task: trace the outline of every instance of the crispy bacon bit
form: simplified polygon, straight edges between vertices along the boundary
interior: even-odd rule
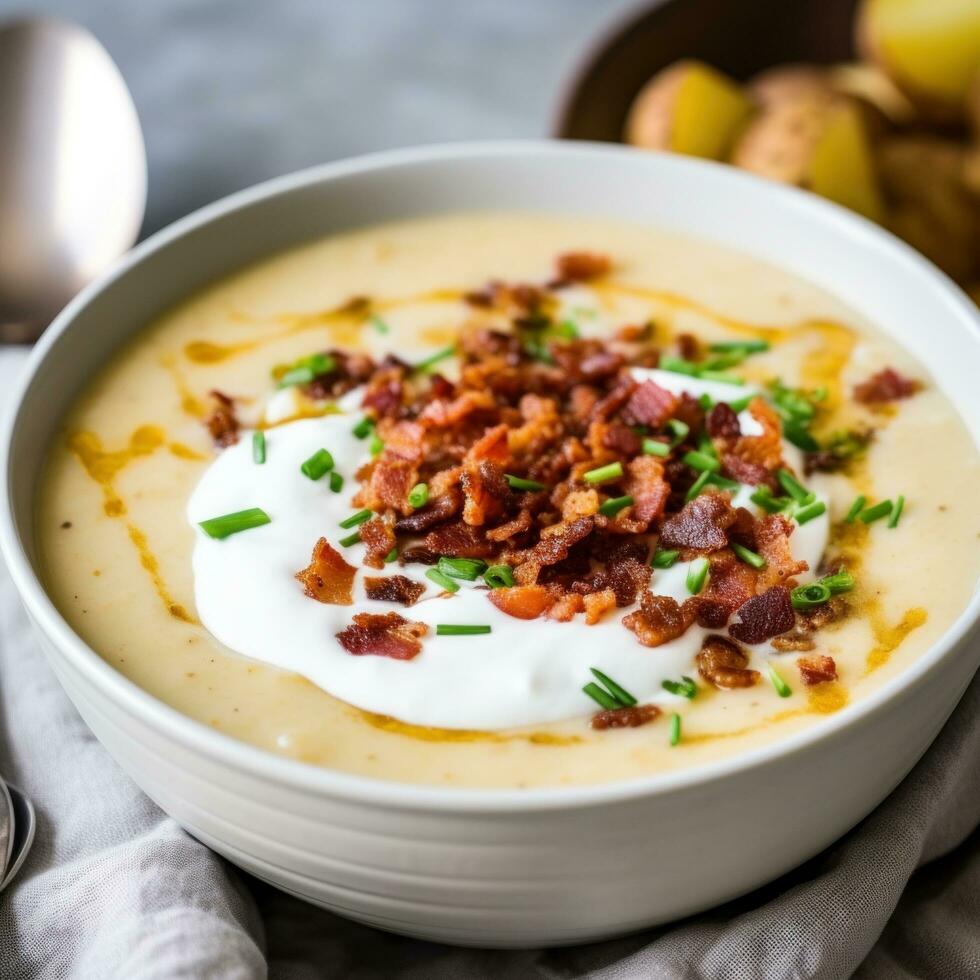
[[[634,498],[630,516],[636,521],[648,525],[662,516],[670,494],[670,486],[664,478],[665,468],[662,460],[649,454],[632,458],[627,467],[626,493]]]
[[[486,532],[486,536],[488,540],[496,543],[509,541],[513,538],[527,533],[532,528],[532,519],[530,511],[525,508],[520,511],[517,517]]]
[[[556,262],[556,273],[559,280],[565,282],[582,282],[591,280],[608,274],[612,268],[612,263],[609,257],[603,254],[583,251],[576,251],[559,255]]]
[[[554,602],[554,598],[551,592],[543,586],[534,584],[492,589],[488,594],[490,601],[502,612],[515,618],[526,620],[534,619],[545,613]]]
[[[648,589],[641,599],[641,608],[623,618],[623,626],[635,633],[640,643],[648,647],[656,647],[677,638],[685,632],[694,621],[693,610],[683,608],[671,597],[652,594]]]
[[[382,615],[365,613],[355,614],[352,623],[336,636],[345,650],[354,655],[378,655],[400,660],[411,660],[422,650],[420,639],[429,631],[426,624],[407,620],[397,613],[392,612]]]
[[[714,439],[723,440],[727,443],[738,438],[741,434],[740,424],[736,413],[727,403],[719,402],[711,408],[706,418],[706,427],[709,435]]]
[[[794,525],[784,517],[778,515],[768,515],[757,524],[755,531],[756,544],[755,548],[766,561],[766,566],[760,570],[757,589],[763,591],[775,585],[795,585],[794,577],[808,570],[809,566],[806,561],[798,561],[793,558],[789,541]]]
[[[480,526],[497,517],[502,512],[502,503],[511,493],[500,464],[484,459],[477,463],[469,463],[462,473],[460,483],[464,496],[463,520],[469,525]]]
[[[463,506],[462,494],[456,488],[452,488],[444,494],[434,499],[424,508],[406,517],[398,519],[395,524],[396,533],[420,534],[437,525],[444,523],[459,514]]]
[[[590,535],[594,527],[594,517],[582,517],[567,523],[558,524],[545,528],[538,543],[534,547],[519,555],[519,564],[532,564],[540,567],[553,565],[567,558],[570,548]]]
[[[361,541],[365,546],[367,551],[364,561],[367,566],[380,569],[384,567],[386,557],[396,545],[396,539],[393,527],[393,522],[385,517],[379,516],[368,521],[360,526]]]
[[[645,425],[658,428],[671,418],[678,404],[677,396],[663,388],[651,380],[646,380],[637,386],[630,396],[622,412],[624,420],[628,425]]]
[[[586,624],[591,625],[596,624],[610,610],[615,608],[617,604],[617,595],[612,589],[605,589],[601,591],[588,594],[583,597]]]
[[[572,592],[562,594],[546,612],[547,618],[561,622],[571,621],[577,613],[583,611],[585,605],[582,595]]]
[[[303,584],[305,595],[326,604],[350,605],[353,601],[352,591],[356,568],[348,564],[344,559],[329,543],[325,538],[321,537],[314,546],[310,565],[305,569],[296,573],[295,578]]]
[[[733,454],[746,462],[755,464],[768,470],[774,470],[780,467],[782,460],[782,440],[780,419],[771,406],[761,397],[755,397],[749,405],[749,412],[762,428],[762,433],[758,435],[742,435],[735,442],[732,450]]]
[[[680,333],[674,338],[679,356],[690,361],[696,361],[700,359],[701,353],[701,345],[697,338],[693,335],[688,333]]]
[[[205,423],[216,446],[226,448],[238,442],[240,425],[234,411],[233,399],[219,391],[213,389],[209,394],[212,410]]]
[[[706,638],[696,658],[699,674],[714,687],[724,689],[743,688],[753,686],[759,679],[759,673],[747,667],[749,658],[739,646],[722,637],[713,635]]]
[[[458,424],[469,416],[479,411],[493,408],[494,402],[491,392],[469,390],[450,401],[437,398],[429,402],[419,415],[419,422],[426,427],[447,428]]]
[[[797,659],[797,664],[804,685],[813,686],[822,683],[833,681],[837,679],[837,671],[835,662],[832,657],[824,655],[816,655],[807,657],[801,657]]]
[[[772,483],[771,473],[765,466],[742,458],[732,453],[723,453],[722,458],[722,471],[723,475],[738,482],[755,486]]]
[[[437,555],[452,557],[485,558],[493,553],[492,544],[487,541],[480,530],[462,522],[458,522],[438,527],[428,533],[422,543],[424,548]]]
[[[919,380],[908,379],[892,368],[886,368],[856,386],[853,393],[855,400],[867,404],[879,404],[910,397],[922,388],[922,384]]]
[[[649,704],[600,711],[593,715],[590,724],[594,730],[606,730],[611,728],[638,727],[653,721],[661,714],[660,710],[657,706]]]
[[[756,594],[758,573],[754,568],[736,558],[733,552],[726,548],[710,556],[710,570],[707,589],[697,598],[706,598],[726,610],[726,618]]]
[[[708,553],[719,550],[727,545],[726,531],[737,519],[727,494],[705,492],[686,504],[682,510],[665,521],[661,530],[660,547],[668,549],[682,549],[689,552]]]
[[[368,599],[378,601],[396,602],[408,607],[414,605],[426,590],[426,586],[403,575],[395,575],[386,577],[365,577],[364,582]]]
[[[790,631],[774,638],[771,641],[773,648],[781,652],[809,652],[816,648],[815,641],[797,627]]]
[[[731,636],[746,644],[757,644],[792,629],[796,621],[789,590],[784,586],[774,586],[761,594],[750,599],[738,609],[736,619],[729,627],[728,631]]]
[[[597,513],[600,505],[598,492],[592,488],[583,490],[575,490],[569,493],[562,503],[562,517],[564,522],[570,522],[582,517],[591,517]]]

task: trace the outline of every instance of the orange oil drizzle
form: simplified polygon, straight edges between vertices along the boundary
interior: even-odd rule
[[[124,450],[105,450],[98,436],[91,432],[81,431],[71,433],[67,439],[67,447],[77,458],[90,478],[101,487],[103,495],[103,508],[106,515],[118,519],[127,513],[126,505],[113,485],[120,472],[133,460],[151,455],[165,445],[165,434],[158,426],[144,425],[134,430]],[[150,549],[145,533],[131,522],[126,520],[128,536],[137,552],[141,565],[149,576],[156,592],[170,615],[185,622],[194,624],[198,621],[184,607],[174,599],[162,577],[157,559]],[[168,448],[178,458],[204,458],[192,450],[178,443],[172,443]]]
[[[408,737],[423,741],[459,743],[484,742],[502,743],[518,741],[522,741],[537,745],[562,746],[581,743],[582,737],[574,735],[562,735],[545,732],[502,732],[456,729],[448,729],[410,724],[386,715],[377,714],[360,709],[355,709],[357,716],[372,727],[383,731]]]
[[[893,626],[884,622],[877,610],[871,617],[871,623],[875,644],[867,656],[866,673],[870,673],[887,663],[895,649],[905,640],[908,635],[927,621],[927,611],[920,607],[912,607],[905,612],[899,622]]]
[[[463,289],[433,289],[416,295],[378,300],[357,297],[333,309],[308,313],[282,313],[269,318],[255,317],[240,312],[235,314],[234,319],[244,322],[275,322],[282,325],[282,329],[259,337],[230,344],[219,344],[204,340],[188,342],[183,351],[187,359],[197,364],[214,364],[235,356],[246,353],[293,335],[321,328],[327,329],[333,342],[352,347],[360,345],[362,328],[371,316],[401,307],[425,303],[445,303],[458,301],[464,294]]]

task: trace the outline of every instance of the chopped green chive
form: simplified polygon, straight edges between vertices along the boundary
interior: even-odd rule
[[[649,438],[644,438],[642,444],[643,453],[660,457],[666,457],[670,452],[670,445],[657,439]]]
[[[466,625],[444,624],[437,624],[435,633],[439,636],[467,636],[488,634],[492,632],[492,627],[489,625]]]
[[[390,328],[386,321],[377,315],[371,317],[370,322],[371,326],[380,334],[387,334],[390,332]]]
[[[820,516],[826,512],[826,504],[822,501],[814,501],[798,509],[793,516],[800,526],[815,518]]]
[[[749,339],[745,340],[739,340],[716,342],[709,345],[709,350],[716,353],[726,353],[735,352],[748,354],[764,352],[770,350],[770,345],[769,341],[758,339]]]
[[[362,509],[339,522],[339,526],[344,529],[350,529],[366,522],[373,516],[373,512],[369,509]]]
[[[421,482],[414,485],[408,494],[408,502],[410,506],[416,509],[425,506],[429,498],[429,489],[427,483]]]
[[[750,394],[738,399],[728,402],[729,407],[737,414],[745,410],[756,396],[755,394]]]
[[[356,531],[345,538],[340,539],[339,543],[343,547],[350,547],[357,543],[361,540],[361,536],[360,531]]]
[[[460,585],[437,568],[430,568],[424,575],[446,591],[453,593],[458,592]]]
[[[392,563],[398,559],[398,551],[397,546],[392,548],[390,552],[386,555],[384,561],[388,564]]]
[[[252,443],[252,453],[254,462],[260,465],[266,463],[266,455],[267,449],[265,432],[258,430],[253,432]]]
[[[704,393],[697,398],[698,402],[702,409],[707,412],[711,410],[714,405],[714,401],[709,394]]]
[[[673,748],[680,743],[682,734],[682,723],[681,716],[676,712],[671,714],[670,720],[669,739],[669,743]]]
[[[661,355],[658,365],[660,369],[674,373],[678,373],[690,376],[697,376],[698,372],[698,365],[693,362],[680,357],[669,355]]]
[[[265,511],[260,508],[251,508],[244,510],[201,521],[198,525],[211,537],[215,539],[222,539],[239,532],[261,526],[270,523],[271,519]]]
[[[372,456],[377,456],[384,450],[384,441],[376,434],[374,434],[371,439],[369,445],[369,450]]]
[[[747,564],[757,569],[761,569],[765,567],[767,563],[765,559],[759,554],[736,542],[732,542],[731,547],[737,557]]]
[[[860,495],[855,498],[845,517],[845,522],[848,523],[854,523],[853,522],[866,505],[866,496]]]
[[[712,474],[710,471],[704,470],[691,486],[687,493],[685,498],[688,502],[696,498],[707,484]]]
[[[750,500],[762,509],[769,513],[779,513],[784,509],[787,504],[786,498],[775,498],[768,487],[762,486],[756,492],[751,495]]]
[[[571,320],[566,319],[558,323],[554,328],[554,333],[558,336],[564,339],[571,340],[579,339],[581,335],[578,325]]]
[[[664,680],[662,683],[662,688],[672,694],[690,699],[695,698],[697,691],[697,686],[693,679],[685,675],[680,682],[671,680]]]
[[[666,428],[673,434],[672,446],[678,445],[686,439],[690,432],[690,427],[681,420],[671,418],[666,423]]]
[[[600,484],[618,479],[623,476],[623,470],[622,463],[618,461],[589,471],[584,474],[585,481],[591,484]]]
[[[796,480],[791,473],[784,469],[780,469],[777,473],[777,478],[780,484],[783,488],[793,499],[799,503],[807,503],[810,495],[809,491]]]
[[[340,473],[335,470],[330,472],[329,477],[329,486],[331,491],[338,494],[343,489],[344,479]]]
[[[734,385],[743,386],[745,383],[744,379],[726,372],[708,369],[705,368],[698,371],[698,377],[704,380],[720,382],[727,384]]]
[[[865,524],[869,524],[879,519],[887,516],[892,512],[893,506],[891,500],[884,500],[873,506],[865,509],[858,514],[858,519]]]
[[[334,461],[330,453],[325,449],[321,448],[301,464],[301,472],[311,480],[316,481],[320,479],[328,472],[333,469]]]
[[[511,566],[504,564],[499,564],[488,567],[484,574],[484,580],[491,589],[511,587],[516,583],[512,571]]]
[[[447,346],[419,362],[414,365],[413,370],[417,372],[423,372],[427,371],[437,363],[455,354],[455,346]]]
[[[437,568],[443,575],[469,581],[473,581],[487,569],[487,563],[481,559],[476,559],[441,557],[438,562]]]
[[[820,447],[817,441],[803,426],[796,422],[792,421],[784,421],[783,426],[783,435],[790,443],[806,452],[816,452]]]
[[[894,528],[897,526],[903,510],[904,509],[905,499],[904,495],[899,495],[896,499],[894,508],[887,524],[888,528]]]
[[[856,584],[853,575],[845,568],[841,568],[838,572],[824,577],[819,581],[829,588],[832,594],[837,594],[852,590]]]
[[[599,513],[607,517],[613,517],[620,511],[634,503],[634,497],[627,495],[606,500],[599,508]]]
[[[603,708],[607,710],[613,710],[622,707],[618,702],[597,684],[593,682],[589,682],[582,689],[583,692],[599,704]]]
[[[700,593],[703,587],[709,571],[709,560],[705,557],[699,557],[690,564],[687,571],[686,582],[686,586],[689,593],[696,595]]]
[[[594,667],[589,670],[599,683],[623,706],[631,707],[637,704],[637,699],[631,694],[605,674]]]
[[[718,459],[704,452],[695,450],[691,450],[684,454],[682,461],[687,465],[697,470],[702,471],[714,472],[721,469],[721,465]]]
[[[654,554],[651,563],[652,567],[660,569],[666,569],[671,567],[677,560],[680,554],[680,550],[667,550],[657,549]]]
[[[770,664],[767,669],[769,677],[779,697],[784,698],[791,696],[792,691],[778,672],[774,666]]]
[[[356,438],[360,439],[364,439],[373,431],[375,424],[374,420],[369,417],[364,417],[355,425],[352,431]]]
[[[735,491],[741,486],[737,481],[726,478],[716,473],[711,473],[707,482],[724,490]]]
[[[322,354],[313,354],[298,360],[280,376],[278,384],[281,388],[311,383],[317,376],[328,374],[336,368],[336,361],[328,355]]]
[[[831,591],[824,582],[817,582],[799,586],[791,590],[791,601],[794,608],[800,610],[810,609],[825,604],[831,597]]]
[[[511,489],[529,491],[541,491],[546,489],[545,485],[539,482],[520,477],[510,474],[505,474],[505,478]]]

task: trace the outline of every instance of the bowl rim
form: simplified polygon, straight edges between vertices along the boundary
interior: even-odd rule
[[[638,800],[712,783],[802,752],[867,721],[873,714],[908,692],[944,659],[953,655],[980,620],[980,588],[946,631],[918,659],[861,700],[792,735],[702,765],[605,783],[530,789],[458,788],[403,782],[353,774],[283,757],[218,731],[164,703],[114,669],[73,631],[47,594],[27,554],[13,511],[11,449],[29,387],[49,351],[90,301],[163,248],[216,219],[259,202],[313,185],[360,174],[429,164],[520,157],[649,158],[652,167],[685,168],[694,180],[727,184],[733,194],[741,188],[767,194],[791,221],[797,216],[831,225],[835,233],[857,240],[899,270],[902,266],[919,277],[967,332],[970,328],[980,361],[980,314],[962,291],[918,252],[872,222],[810,193],[773,183],[715,162],[642,151],[614,144],[544,140],[498,140],[440,144],[378,152],[323,164],[272,179],[237,192],[185,216],[146,239],[75,297],[53,322],[33,350],[8,402],[0,438],[4,501],[0,511],[0,549],[20,597],[35,624],[70,666],[119,708],[161,736],[236,772],[322,799],[386,806],[391,809],[445,813],[514,813],[572,809]]]

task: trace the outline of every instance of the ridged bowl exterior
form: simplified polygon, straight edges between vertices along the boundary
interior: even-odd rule
[[[957,398],[975,435],[980,429],[980,408],[972,386],[980,363],[976,313],[950,282],[909,249],[867,223],[810,197],[713,165],[619,149],[517,143],[464,145],[382,155],[284,178],[221,202],[154,238],[67,308],[37,351],[5,441],[8,506],[0,517],[3,551],[56,674],[96,736],[145,792],[192,833],[228,859],[278,887],[350,918],[416,937],[479,946],[537,946],[586,941],[680,917],[744,893],[807,860],[858,822],[902,779],[939,731],[978,666],[977,601],[922,660],[867,701],[844,709],[807,733],[701,769],[605,786],[534,791],[455,791],[381,782],[317,769],[264,753],[178,715],[116,673],[70,631],[45,594],[34,567],[33,501],[44,448],[69,402],[95,366],[150,317],[191,289],[253,258],[332,230],[412,214],[468,208],[576,211],[666,226],[750,251],[824,284],[900,337]],[[915,333],[922,322],[930,323],[930,339]]]

